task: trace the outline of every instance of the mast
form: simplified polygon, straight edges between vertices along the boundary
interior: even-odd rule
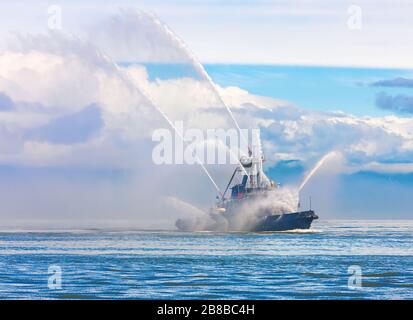
[[[234,172],[223,194],[222,195],[222,200],[224,200],[225,196],[226,193],[229,187],[233,180],[235,175],[238,170],[238,167],[237,167]]]

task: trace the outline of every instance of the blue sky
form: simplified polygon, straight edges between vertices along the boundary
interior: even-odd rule
[[[322,111],[340,111],[359,116],[382,116],[394,114],[394,110],[387,110],[377,107],[376,98],[378,94],[383,92],[389,95],[407,95],[412,94],[412,88],[397,86],[379,86],[374,84],[380,81],[399,78],[408,79],[413,77],[413,70],[407,69],[383,68],[366,68],[344,67],[274,65],[241,64],[204,64],[205,68],[215,82],[223,87],[236,86],[246,90],[253,94],[285,100],[303,108]],[[163,79],[169,79],[181,77],[195,77],[194,69],[185,64],[146,64],[150,80]],[[122,63],[127,67],[131,63]]]
[[[413,74],[412,70],[394,69],[366,68],[327,67],[307,66],[282,66],[260,65],[206,65],[206,69],[217,83],[223,86],[238,86],[255,94],[288,100],[301,107],[316,110],[327,111],[338,110],[360,116],[380,116],[393,114],[392,110],[383,110],[378,108],[375,103],[377,93],[385,91],[389,94],[411,94],[413,90],[408,88],[381,88],[370,85],[383,79],[391,79],[399,77],[411,78]]]
[[[413,4],[403,1],[361,1],[363,27],[355,32],[347,26],[349,4],[345,1],[218,1],[182,1],[179,5],[166,1],[75,1],[69,2],[58,1],[2,1],[0,13],[0,50],[0,76],[0,185],[7,214],[12,217],[17,212],[23,218],[28,208],[52,217],[55,211],[48,209],[50,193],[57,209],[63,202],[67,212],[76,211],[79,216],[90,210],[103,198],[108,201],[104,208],[107,215],[120,211],[133,218],[139,202],[137,194],[146,200],[175,177],[173,173],[166,181],[153,177],[157,171],[146,169],[141,158],[150,157],[150,147],[138,139],[147,139],[150,126],[157,121],[154,110],[136,109],[144,104],[131,88],[141,86],[149,91],[157,103],[171,112],[204,104],[210,98],[196,77],[187,81],[181,76],[194,76],[193,66],[161,65],[145,63],[146,70],[132,68],[128,61],[141,53],[142,39],[149,41],[147,57],[171,57],[178,52],[173,42],[151,43],[151,37],[135,37],[141,30],[129,21],[116,30],[118,42],[93,42],[93,31],[106,32],[101,23],[109,15],[118,13],[117,7],[126,6],[154,13],[169,25],[184,41],[222,90],[222,96],[235,105],[236,117],[242,121],[262,125],[267,155],[267,170],[272,177],[284,184],[298,183],[319,158],[332,150],[343,151],[350,165],[344,171],[327,176],[315,177],[303,192],[303,199],[311,195],[322,216],[330,218],[386,218],[390,209],[399,218],[410,218],[411,206],[407,198],[413,191],[413,121],[413,63],[411,57],[413,50]],[[53,34],[24,43],[23,47],[16,49],[5,40],[16,31],[24,34],[47,31],[48,7],[57,3],[62,9],[62,33],[85,37],[100,50],[98,54],[76,38],[66,41]],[[189,175],[178,194],[185,194],[198,188],[205,188],[203,205],[212,203],[214,192],[198,167],[199,176]],[[115,70],[100,57],[102,51],[128,70]],[[215,173],[222,185],[226,182],[226,174]],[[221,116],[215,113],[209,125],[214,126]],[[129,71],[134,82],[121,73]],[[23,194],[27,203],[16,201]],[[30,188],[25,183],[25,178],[30,178]],[[286,107],[277,98],[289,102]],[[343,111],[340,115],[330,111]]]

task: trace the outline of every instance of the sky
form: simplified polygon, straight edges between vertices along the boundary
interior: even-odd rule
[[[326,219],[411,219],[409,198],[413,189],[413,76],[411,68],[413,4],[407,2],[361,1],[362,27],[353,31],[349,26],[349,4],[344,1],[181,1],[179,5],[166,1],[73,1],[69,3],[54,1],[62,10],[62,29],[48,31],[50,1],[0,1],[0,189],[2,208],[0,215],[3,225],[80,226],[133,226],[139,228],[172,228],[176,217],[210,207],[217,193],[198,166],[155,166],[151,158],[153,130],[167,126],[158,108],[174,120],[184,120],[187,127],[212,128],[231,128],[233,124],[222,103],[229,105],[242,128],[260,127],[268,175],[285,186],[294,188],[323,156],[333,151],[334,155],[309,182],[300,194],[302,206],[308,206],[310,196],[319,215]],[[208,166],[219,187],[224,187],[234,168]],[[217,87],[214,91],[198,64],[198,58]],[[134,9],[155,14],[161,21],[155,19]]]
[[[206,64],[206,68],[217,83],[223,86],[235,85],[257,94],[291,101],[296,105],[315,110],[329,111],[338,110],[360,116],[377,116],[392,115],[392,110],[381,109],[376,106],[376,96],[383,91],[383,87],[371,85],[383,79],[393,79],[399,77],[412,78],[413,71],[408,69],[398,69],[334,67],[306,66],[240,65],[210,65]],[[409,94],[412,89],[400,86],[388,87],[384,90],[391,95]]]
[[[1,0],[0,27],[4,36],[9,31],[40,31],[46,27],[50,5],[59,5],[62,10],[62,27],[68,31],[81,32],[97,24],[102,17],[111,13],[119,7],[137,8],[146,12],[155,14],[171,27],[188,45],[203,63],[214,63],[328,65],[387,67],[413,67],[410,54],[413,50],[413,27],[411,23],[413,12],[413,3],[408,0],[365,0],[353,1],[339,0],[333,1],[317,0],[313,1],[301,0],[286,1],[282,0],[223,0],[181,0],[178,4],[174,1],[164,0],[130,0],[112,1],[90,0],[59,1]],[[361,24],[353,19],[354,15],[361,18]],[[359,9],[354,10],[353,5],[357,5]]]

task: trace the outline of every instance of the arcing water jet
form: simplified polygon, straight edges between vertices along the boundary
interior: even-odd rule
[[[139,88],[133,85],[134,90],[136,90],[140,96],[141,96],[145,99],[147,103],[157,110],[160,114],[172,128],[181,140],[186,147],[187,143],[184,139],[182,134],[176,127],[166,114],[162,110],[153,100],[149,94],[142,88]],[[214,180],[209,172],[203,163],[196,154],[195,156],[196,160],[203,170],[213,185],[220,196],[222,196],[222,193],[217,184]],[[105,56],[106,60],[111,63],[119,74],[120,77],[124,79],[128,83],[133,83],[131,79],[129,79],[128,75],[125,75],[116,63],[110,59],[106,54]]]
[[[230,108],[224,100],[218,90],[215,84],[208,74],[205,69],[199,61],[186,45],[181,38],[178,37],[166,24],[162,22],[154,16],[151,15],[149,16],[153,23],[169,37],[171,41],[177,45],[186,55],[200,76],[204,78],[210,86],[217,97],[220,103],[225,107],[228,112],[240,135],[246,144],[248,146],[248,141],[242,132]]]
[[[300,192],[308,182],[314,175],[324,164],[327,160],[337,156],[337,152],[335,151],[331,151],[322,157],[316,164],[309,173],[308,173],[299,187],[298,190]]]

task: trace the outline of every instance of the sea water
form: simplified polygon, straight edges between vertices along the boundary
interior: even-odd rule
[[[86,298],[141,299],[413,299],[413,221],[315,221],[311,230],[273,233],[185,233],[174,231],[102,230],[0,230],[0,299],[82,299]]]

